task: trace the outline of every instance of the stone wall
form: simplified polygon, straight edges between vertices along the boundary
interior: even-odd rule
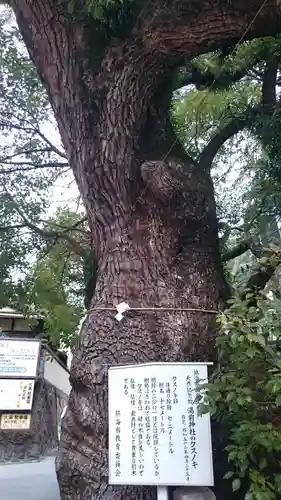
[[[59,420],[62,409],[67,403],[67,396],[59,391],[59,390],[44,379],[38,379],[35,384],[34,396],[32,409],[30,429],[25,431],[18,431],[0,430],[0,462],[31,460],[36,460],[54,450],[58,444],[58,428]]]

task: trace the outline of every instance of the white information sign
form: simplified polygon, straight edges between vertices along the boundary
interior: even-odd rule
[[[30,428],[31,420],[31,415],[27,414],[2,414],[1,416],[0,425],[0,429],[5,430],[27,430]]]
[[[0,379],[0,410],[31,410],[32,406],[33,397],[34,389],[34,380],[26,380],[4,379]]]
[[[199,415],[196,398],[198,384],[207,381],[207,363],[149,363],[149,364],[109,368],[109,484],[176,486],[213,486],[213,470],[210,419],[209,415]]]
[[[2,339],[0,337],[0,377],[10,377],[8,378],[24,376],[25,377],[36,377],[37,372],[40,342],[35,340],[34,341]]]

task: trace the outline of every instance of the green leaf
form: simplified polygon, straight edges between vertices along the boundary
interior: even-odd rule
[[[259,464],[260,469],[262,470],[266,468],[268,463],[267,458],[268,457],[262,457]]]
[[[265,346],[266,342],[265,343],[265,339],[262,335],[248,334],[249,341],[250,339],[251,341],[256,342],[264,346]]]
[[[230,471],[228,472],[224,475],[224,479],[230,479],[232,476],[233,478],[234,472]]]
[[[277,395],[277,396],[275,400],[276,407],[277,406],[281,406],[281,394]]]
[[[233,492],[234,492],[240,489],[241,483],[240,479],[238,478],[237,478],[233,480],[232,483],[232,488]]]

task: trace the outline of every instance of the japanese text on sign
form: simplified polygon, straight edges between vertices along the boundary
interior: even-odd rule
[[[31,341],[7,339],[0,339],[0,377],[10,377],[8,378],[17,377],[36,377],[37,373],[38,359],[39,355],[40,343],[39,341]]]
[[[209,415],[199,415],[198,410],[198,385],[207,380],[207,365],[202,363],[150,363],[152,364],[110,368],[109,373],[109,480],[110,484],[176,485],[211,486],[213,482],[211,439]]]
[[[26,380],[4,379],[0,379],[0,410],[31,410],[32,406],[33,397],[34,389],[34,380]]]
[[[31,419],[31,415],[25,414],[3,414],[1,415],[0,424],[0,428],[3,430],[28,430],[30,427]]]

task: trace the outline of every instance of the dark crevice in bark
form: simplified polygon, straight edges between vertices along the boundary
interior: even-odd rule
[[[156,160],[166,159],[170,154],[178,158],[186,159],[187,155],[178,137],[175,132],[171,118],[171,104],[173,89],[173,77],[168,77],[159,87],[150,101],[147,111],[143,128],[140,134],[139,145],[140,156],[143,161],[147,159]]]
[[[84,290],[84,305],[87,311],[91,304],[94,294],[98,277],[98,267],[94,251],[90,248],[88,251],[86,256],[83,262],[83,268]]]
[[[276,106],[277,101],[276,90],[276,85],[278,66],[279,65],[278,58],[273,57],[271,61],[267,63],[263,74],[262,93],[262,100],[263,110],[265,114],[272,114]]]

